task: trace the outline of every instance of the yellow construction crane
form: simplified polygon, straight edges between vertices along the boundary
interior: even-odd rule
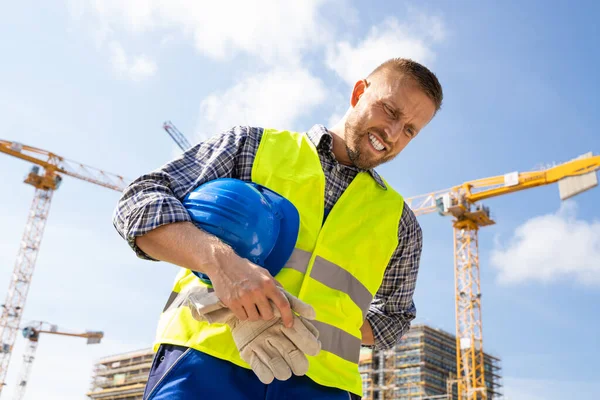
[[[477,203],[483,200],[531,188],[552,184],[558,182],[560,198],[564,200],[598,185],[596,172],[600,167],[600,157],[589,153],[574,160],[542,170],[520,173],[514,172],[503,175],[466,182],[458,186],[406,199],[407,203],[417,216],[438,211],[441,215],[453,217],[455,274],[456,338],[458,389],[460,400],[476,400],[488,398],[485,376],[482,333],[480,278],[479,274],[478,231],[480,227],[488,226],[495,223],[490,216],[489,208]]]
[[[87,338],[87,344],[99,344],[104,335],[102,331],[93,331],[82,333],[72,333],[61,330],[56,326],[42,321],[36,321],[27,325],[22,331],[23,336],[28,340],[28,344],[23,356],[23,362],[18,379],[18,385],[15,392],[14,399],[19,400],[23,399],[29,378],[38,344],[40,333],[76,337]]]
[[[17,332],[19,328],[39,249],[49,211],[52,196],[55,190],[59,188],[63,174],[117,191],[123,191],[127,184],[125,178],[76,162],[69,160],[50,152],[18,143],[0,139],[0,152],[10,155],[35,164],[24,181],[36,188],[28,219],[18,253],[5,303],[2,306],[2,313],[0,320],[0,394],[5,384],[5,380]]]

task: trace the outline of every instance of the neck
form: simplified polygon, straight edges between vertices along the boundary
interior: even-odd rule
[[[332,145],[335,158],[340,164],[347,165],[352,165],[352,163],[348,156],[346,149],[345,142],[345,126],[344,119],[343,119],[327,131],[332,134],[333,141]]]

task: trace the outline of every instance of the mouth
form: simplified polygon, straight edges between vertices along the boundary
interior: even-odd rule
[[[368,137],[369,141],[374,149],[378,152],[382,152],[386,150],[386,148],[382,141],[376,136],[370,132],[368,132]]]

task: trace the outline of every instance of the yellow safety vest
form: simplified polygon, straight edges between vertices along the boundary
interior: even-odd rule
[[[315,308],[317,321],[312,321],[319,330],[323,350],[316,357],[310,356],[307,376],[321,385],[335,387],[362,395],[362,383],[358,368],[362,334],[360,330],[371,302],[381,283],[387,265],[398,243],[398,226],[403,208],[403,197],[387,185],[385,190],[366,172],[360,172],[341,196],[323,224],[325,178],[316,148],[305,134],[293,132],[265,129],[252,168],[252,181],[270,188],[291,201],[300,213],[300,228],[296,246],[288,263],[275,277],[287,290]],[[162,343],[166,343],[190,347],[246,368],[251,368],[241,358],[227,326],[196,321],[186,306],[161,313],[154,350]],[[176,276],[172,297],[190,285],[204,285],[201,281],[186,268]]]

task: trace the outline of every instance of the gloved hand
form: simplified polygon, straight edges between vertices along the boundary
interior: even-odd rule
[[[261,381],[266,384],[271,383],[274,378],[281,380],[288,380],[293,374],[300,376],[307,372],[309,365],[306,355],[316,356],[321,349],[321,344],[318,338],[320,332],[307,320],[315,317],[314,309],[310,306],[283,290],[292,308],[299,315],[294,315],[294,322],[292,327],[288,328],[283,325],[280,314],[273,305],[274,316],[271,320],[241,321],[235,317],[228,319],[234,340],[240,352],[242,359],[248,363]]]
[[[241,358],[248,363],[262,383],[269,384],[275,378],[279,380],[287,380],[293,375],[304,375],[308,369],[308,360],[306,355],[316,356],[321,349],[321,344],[318,339],[319,331],[307,320],[315,318],[315,313],[312,307],[281,288],[282,292],[289,301],[294,314],[294,325],[290,328],[286,328],[283,324],[277,308],[273,305],[274,318],[268,320],[248,321],[241,321],[228,309],[221,303],[214,292],[208,292],[204,289],[192,289],[186,296],[186,305],[191,307],[194,318],[212,323],[225,323],[230,327],[234,341],[240,353]]]

